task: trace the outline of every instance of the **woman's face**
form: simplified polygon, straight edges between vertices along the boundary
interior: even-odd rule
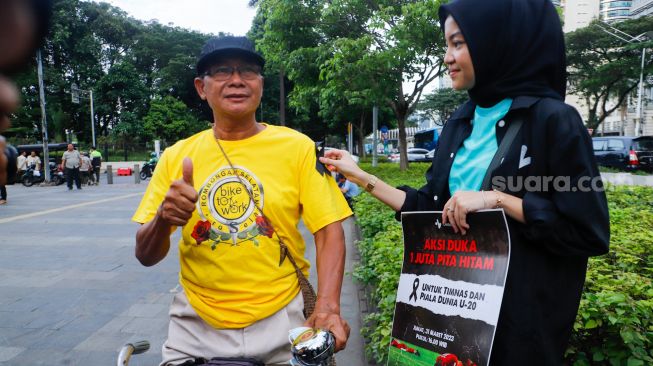
[[[458,25],[452,16],[448,16],[445,22],[444,31],[445,29],[445,38],[447,45],[447,49],[444,60],[448,67],[449,73],[452,80],[452,88],[458,90],[468,90],[474,87],[475,83],[475,77],[473,65],[467,44]]]

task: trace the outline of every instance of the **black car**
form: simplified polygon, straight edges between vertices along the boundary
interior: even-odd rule
[[[625,136],[607,136],[605,137],[593,137],[593,145],[594,153],[598,164],[603,166],[626,170],[640,170],[653,171],[653,136],[643,136],[639,137]]]

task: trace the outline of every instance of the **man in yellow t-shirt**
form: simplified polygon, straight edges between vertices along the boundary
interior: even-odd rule
[[[154,265],[166,256],[170,246],[170,235],[178,225],[182,227],[182,238],[179,243],[180,279],[183,291],[176,295],[171,306],[168,338],[163,347],[163,365],[193,364],[197,358],[228,357],[252,357],[268,364],[285,363],[291,358],[287,330],[303,325],[330,330],[336,336],[336,350],[344,349],[350,328],[340,315],[340,294],[344,269],[345,247],[341,221],[352,213],[330,174],[317,161],[314,142],[300,133],[290,129],[257,122],[255,116],[262,94],[264,60],[245,37],[224,37],[210,39],[203,49],[197,65],[196,89],[199,95],[213,109],[214,127],[178,142],[164,152],[133,220],[142,224],[136,235],[136,257],[146,266]],[[281,241],[286,245],[301,271],[307,276],[310,264],[304,257],[305,244],[298,228],[300,217],[315,238],[318,270],[318,298],[314,314],[307,319],[302,315],[303,301],[294,267],[281,253]]]

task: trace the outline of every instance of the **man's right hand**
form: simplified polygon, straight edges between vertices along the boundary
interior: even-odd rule
[[[183,161],[182,166],[182,179],[173,181],[158,211],[158,215],[167,223],[172,226],[184,226],[191,217],[195,209],[195,205],[198,199],[198,194],[193,185],[193,167],[191,158],[186,157]]]

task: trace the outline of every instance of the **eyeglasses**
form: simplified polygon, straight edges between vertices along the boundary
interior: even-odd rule
[[[218,81],[225,81],[231,78],[236,70],[242,79],[249,80],[253,80],[260,76],[261,70],[258,66],[246,65],[244,66],[239,66],[235,67],[229,66],[218,66],[210,68],[204,73],[205,76],[209,76]]]

